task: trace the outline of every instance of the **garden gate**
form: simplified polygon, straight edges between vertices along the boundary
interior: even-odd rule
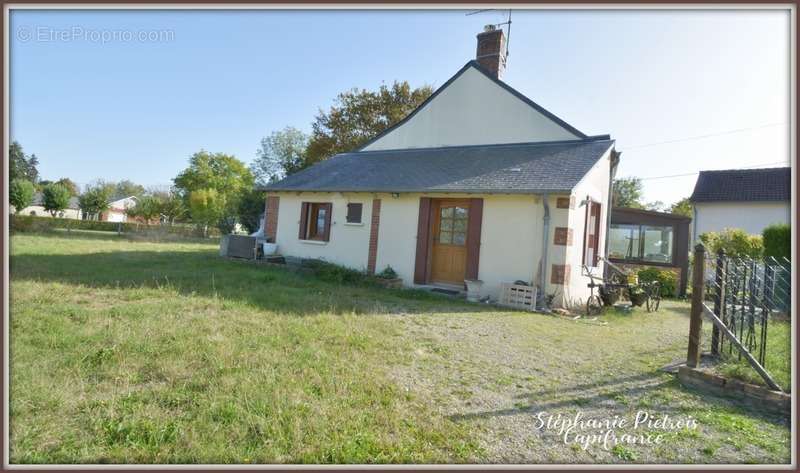
[[[703,314],[713,322],[710,350],[712,356],[735,356],[740,359],[744,358],[773,390],[782,390],[769,373],[766,361],[770,321],[780,317],[790,317],[791,299],[791,264],[787,258],[768,258],[760,259],[727,256],[721,249],[716,255],[707,254],[703,246],[699,244],[695,247],[693,268],[691,320],[687,366],[697,367],[700,360],[700,336]]]

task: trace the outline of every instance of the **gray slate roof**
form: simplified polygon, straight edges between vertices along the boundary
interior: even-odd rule
[[[729,201],[746,202],[769,201],[789,201],[791,197],[791,167],[777,168],[735,170],[701,171],[698,177],[693,194],[689,199],[693,202],[712,202]]]
[[[33,206],[43,206],[44,202],[43,194],[40,192],[35,192],[33,200],[31,204]],[[69,200],[67,208],[75,210],[79,209],[79,202],[78,197],[72,196]]]
[[[583,140],[537,143],[502,144],[353,152],[340,154],[275,183],[269,184],[261,189],[272,191],[387,192],[442,192],[519,193],[569,192],[614,143],[607,135]]]

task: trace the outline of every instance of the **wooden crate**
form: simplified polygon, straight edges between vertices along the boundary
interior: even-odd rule
[[[501,283],[500,297],[499,304],[503,306],[521,309],[525,310],[534,311],[536,306],[537,287],[533,286],[518,285],[511,283]]]

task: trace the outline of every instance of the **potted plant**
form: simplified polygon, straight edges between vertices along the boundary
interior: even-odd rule
[[[398,277],[397,273],[392,267],[387,265],[385,269],[376,275],[376,281],[382,286],[388,288],[402,288],[402,279]]]
[[[636,307],[643,305],[647,297],[644,289],[637,285],[632,285],[628,291],[628,295],[632,305]]]
[[[602,285],[599,289],[599,294],[603,302],[604,306],[612,306],[617,303],[620,298],[620,289],[612,289]]]

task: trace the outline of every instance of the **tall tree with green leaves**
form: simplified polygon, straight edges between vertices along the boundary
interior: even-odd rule
[[[615,179],[613,183],[612,204],[615,207],[643,208],[644,207],[641,201],[643,192],[641,179],[634,177]]]
[[[35,184],[38,180],[38,159],[34,154],[29,156],[25,154],[22,147],[17,141],[13,141],[9,148],[9,181],[20,178],[30,181]]]
[[[693,206],[689,198],[683,198],[676,202],[671,205],[670,209],[670,213],[684,216],[689,217],[693,217]]]
[[[112,193],[112,199],[120,199],[133,196],[138,198],[146,194],[146,190],[143,186],[126,179],[118,182],[114,185],[114,189]]]
[[[15,214],[19,214],[22,210],[30,205],[33,200],[35,192],[35,186],[29,181],[22,178],[16,178],[10,182],[9,189],[9,202],[14,208]]]
[[[71,179],[67,178],[62,178],[55,182],[67,188],[72,196],[78,196],[80,193],[78,186]]]
[[[254,176],[244,163],[232,156],[222,153],[210,153],[203,150],[193,155],[190,159],[189,167],[180,173],[174,180],[175,188],[184,199],[189,209],[191,218],[206,225],[215,225],[223,232],[228,232],[232,229],[240,199],[254,188]],[[208,216],[213,213],[203,207],[219,209],[219,219],[216,223],[208,222]],[[191,194],[200,190],[204,191],[195,198],[196,202],[192,204]],[[199,201],[204,201],[207,205],[200,205]],[[215,193],[207,192],[211,190]]]
[[[282,130],[272,132],[269,136],[262,138],[256,157],[250,167],[258,184],[265,184],[282,178],[303,169],[305,165],[305,155],[308,144],[309,138],[305,133],[293,127],[287,127]]]
[[[245,195],[240,201],[238,208],[238,214],[239,222],[246,228],[249,233],[253,233],[258,231],[265,208],[265,194],[263,191],[253,190]]]
[[[388,128],[401,120],[418,106],[432,94],[433,90],[428,84],[418,88],[412,88],[406,81],[400,82],[395,81],[391,86],[381,85],[378,91],[371,91],[354,89],[338,94],[333,106],[326,112],[320,111],[312,126],[312,134],[306,152],[303,167],[309,166],[326,159],[338,153],[353,151]]]
[[[56,217],[58,213],[64,210],[68,207],[71,195],[68,189],[62,185],[53,183],[43,189],[43,208],[47,211],[54,217]]]
[[[189,207],[192,218],[194,222],[203,226],[204,236],[207,236],[207,228],[212,225],[216,225],[221,227],[220,223],[227,217],[227,212],[228,206],[225,195],[212,188],[192,190],[189,195]],[[219,229],[224,232],[223,228]]]
[[[98,219],[101,213],[108,209],[111,196],[111,192],[110,187],[102,183],[88,187],[83,194],[79,195],[78,202],[81,211],[90,219]]]

